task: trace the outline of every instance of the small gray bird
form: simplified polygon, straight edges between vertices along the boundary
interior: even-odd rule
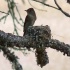
[[[24,11],[28,12],[27,13],[27,15],[25,19],[24,26],[24,35],[28,34],[27,33],[27,30],[29,26],[33,26],[36,20],[36,14],[33,8],[30,8]]]

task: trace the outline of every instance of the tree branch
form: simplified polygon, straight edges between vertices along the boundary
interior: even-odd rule
[[[46,6],[59,10],[59,9],[55,7],[48,4],[46,4],[40,1],[36,0],[32,0],[32,1],[38,2]]]
[[[68,44],[63,43],[65,42],[60,42],[60,41],[55,39],[51,39],[50,41],[49,39],[49,44],[50,48],[56,49],[58,51],[63,52],[63,55],[67,54],[67,56],[70,56],[70,45]]]
[[[8,13],[1,11],[0,12],[0,13],[7,14],[8,14]]]
[[[65,42],[60,42],[60,41],[55,39],[51,39],[51,31],[48,25],[44,26],[30,26],[27,31],[27,35],[23,36],[25,37],[19,36],[17,36],[10,33],[6,33],[0,30],[0,44],[1,46],[5,46],[9,47],[14,48],[15,45],[17,48],[25,48],[26,47],[29,51],[30,49],[31,48],[36,49],[35,53],[37,61],[37,64],[41,66],[42,67],[46,65],[48,62],[49,64],[49,61],[47,53],[45,49],[49,47],[57,50],[58,51],[63,52],[63,55],[67,54],[67,56],[70,56],[70,45],[63,43]]]
[[[40,46],[38,45],[43,44],[43,46],[52,48],[57,50],[58,51],[64,52],[63,53],[68,55],[69,57],[70,55],[70,45],[66,44],[63,42],[61,42],[55,39],[51,39],[51,37],[50,39],[51,35],[50,31],[49,26],[35,26],[33,27],[29,27],[28,30],[28,34],[23,37],[21,36],[17,36],[10,33],[6,33],[0,30],[0,45],[4,46],[4,45],[6,42],[8,47],[12,47],[13,48],[15,46],[19,48],[22,48],[20,47],[25,48],[23,47],[30,48],[34,48],[34,49],[38,47],[36,46]],[[40,38],[39,37],[44,39],[41,40],[41,44],[40,41],[36,40]],[[37,33],[38,31],[41,33]],[[37,34],[36,36],[33,34]],[[38,34],[40,35],[38,38]]]
[[[69,14],[66,12],[62,10],[62,9],[58,4],[56,0],[54,0],[55,3],[58,8],[65,16],[70,17],[70,14]]]
[[[14,48],[13,47],[13,46],[22,47],[24,47],[25,42],[27,42],[27,39],[24,37],[14,35],[10,33],[6,33],[0,30],[0,45],[4,46],[4,45],[7,41],[7,46],[10,47]]]
[[[62,9],[58,4],[56,1],[57,0],[54,0],[55,3],[58,8],[55,7],[48,4],[46,4],[42,2],[35,0],[31,0],[37,2],[49,7],[56,9],[62,12],[65,16],[70,17],[70,14],[62,10]]]
[[[23,70],[22,66],[20,64],[17,59],[19,58],[13,54],[15,53],[11,53],[11,52],[7,47],[6,45],[5,47],[0,45],[0,49],[3,51],[3,55],[11,62],[12,62],[12,68],[14,68],[16,70]]]

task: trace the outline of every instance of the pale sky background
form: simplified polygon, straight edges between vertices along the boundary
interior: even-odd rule
[[[45,7],[47,6],[42,6],[41,4],[34,2],[30,0],[32,5],[37,8],[40,9],[45,10],[47,11],[40,11],[36,9],[35,10],[37,15],[37,19],[35,23],[35,25],[39,25],[37,26],[44,25],[49,25],[51,29],[52,35],[53,37],[52,38],[60,40],[62,42],[64,42],[70,44],[70,18],[67,17],[59,11],[51,8]],[[42,68],[41,69],[38,65],[37,67],[35,56],[35,54],[31,52],[28,52],[29,54],[25,56],[24,55],[22,52],[18,51],[15,52],[15,56],[16,55],[20,58],[19,61],[22,66],[23,66],[23,70],[70,70],[70,57],[65,56],[67,55],[63,56],[64,55],[60,52],[57,52],[57,51],[50,48],[49,47],[46,51],[48,52],[49,62],[49,64],[48,64]],[[7,19],[6,23],[4,25],[2,20],[2,22],[0,22],[0,30],[2,30],[6,32],[7,33],[13,33],[13,26],[12,21],[10,15]],[[21,1],[22,0],[15,0],[15,2],[16,2],[20,12],[22,16],[23,20],[25,20],[26,14],[27,13],[23,10],[29,9],[28,8],[32,7],[28,2],[28,0],[24,0],[26,1],[26,3],[24,6]],[[0,55],[0,70],[12,70],[11,65],[11,63],[4,57],[3,56],[3,52],[1,52]],[[66,3],[66,0],[58,0],[58,2],[61,6],[63,9],[64,10],[68,12],[69,14],[70,12],[70,5]],[[5,0],[0,0],[0,11],[4,11],[7,12],[7,2],[6,4]],[[53,1],[54,0],[47,0],[46,4],[47,3],[51,5],[56,6]],[[19,29],[19,33],[22,37],[23,33],[23,28],[18,25],[18,27],[20,30]],[[3,15],[1,14],[0,14],[1,17]],[[54,54],[54,58],[53,56]]]

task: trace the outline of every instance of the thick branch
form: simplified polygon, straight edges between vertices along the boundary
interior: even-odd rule
[[[49,60],[46,50],[46,46],[48,48],[49,47],[57,50],[58,51],[63,52],[65,56],[66,53],[68,57],[69,55],[70,57],[70,45],[66,44],[55,39],[51,39],[51,31],[48,25],[44,26],[33,26],[35,27],[31,26],[27,29],[27,35],[24,36],[24,37],[13,35],[9,33],[6,33],[2,31],[0,31],[0,45],[3,46],[0,48],[2,51],[2,47],[4,48],[4,47],[8,48],[6,47],[12,47],[13,48],[15,46],[19,48],[21,47],[23,48],[26,47],[29,51],[30,49],[31,48],[36,49],[35,53],[37,64],[41,66],[42,67],[46,65],[48,62],[49,64]],[[4,50],[3,52],[5,52]]]
[[[28,48],[32,48],[36,49],[39,45],[39,47],[42,46],[48,47],[58,50],[56,51],[60,51],[64,53],[65,54],[67,54],[67,56],[70,56],[70,45],[66,44],[63,42],[61,42],[55,39],[51,39],[51,32],[49,26],[48,25],[46,26],[39,26],[29,27],[28,30],[28,34],[23,37],[10,34],[11,33],[6,33],[2,31],[0,31],[0,45],[4,46],[7,45],[8,47],[12,47],[13,48],[15,46],[20,48],[20,47],[24,48],[24,47]]]
[[[28,38],[19,36],[14,35],[10,33],[6,33],[0,30],[0,45],[4,46],[6,43],[8,47],[12,47],[15,46],[20,47],[24,47],[24,44],[25,46],[28,41]]]
[[[63,55],[67,54],[67,56],[70,56],[70,45],[68,44],[63,43],[65,42],[60,42],[60,41],[55,39],[51,39],[51,41],[50,39],[48,44],[46,44],[46,46],[50,46],[50,48],[56,49],[58,51],[63,52]]]

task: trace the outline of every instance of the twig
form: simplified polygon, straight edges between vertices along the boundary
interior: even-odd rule
[[[8,14],[8,13],[1,11],[0,12],[4,14]]]
[[[54,1],[58,8],[62,13],[68,17],[70,17],[70,14],[69,14],[66,12],[62,10],[62,9],[58,4],[56,0],[54,0]]]
[[[46,4],[42,2],[35,0],[31,0],[37,2],[38,2],[46,6],[51,7],[55,9],[59,10],[59,9],[55,7],[48,4]]]
[[[17,6],[15,5],[17,11],[21,21],[22,21],[22,25],[24,23],[22,18],[20,14]]]
[[[31,4],[30,0],[28,0],[29,4],[34,8],[40,11],[44,11],[47,12],[47,10],[40,9],[35,7]]]
[[[58,4],[56,1],[57,0],[54,0],[54,1],[58,8],[55,7],[48,4],[46,4],[42,2],[35,0],[31,0],[37,2],[38,2],[46,6],[56,9],[62,12],[65,16],[70,17],[70,14],[62,10],[62,9]]]
[[[23,26],[23,22],[24,23],[22,18],[17,7],[15,2],[13,1],[15,0],[6,0],[6,1],[8,5],[8,9],[9,9],[7,13],[0,11],[0,12],[6,14],[0,18],[0,20],[1,22],[4,18],[4,23],[5,23],[8,16],[9,15],[11,15],[13,21],[14,29],[13,33],[17,33],[15,34],[19,35],[17,28],[17,26],[15,22],[17,22],[17,23],[21,25],[19,26]],[[19,17],[22,22],[22,24],[20,23],[15,14],[15,9],[14,11],[15,7],[17,12],[19,16]]]
[[[4,18],[5,19],[4,24],[9,14],[9,11],[6,15],[1,17],[0,20],[1,22]]]

